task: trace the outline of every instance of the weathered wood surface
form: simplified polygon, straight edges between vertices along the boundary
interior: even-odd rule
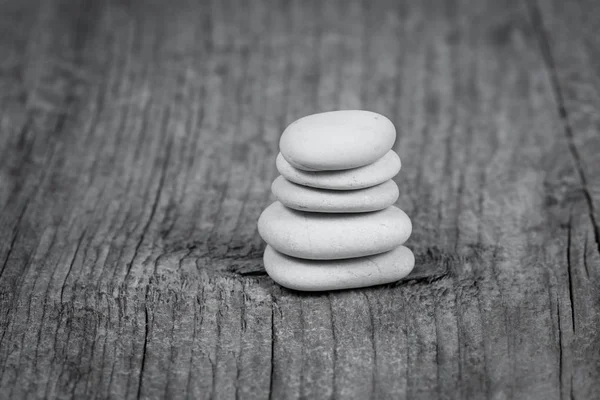
[[[0,9],[0,398],[319,398],[594,399],[600,392],[600,9],[594,1],[327,1],[1,1]],[[403,161],[398,205],[413,218],[414,233],[409,243],[417,256],[421,279],[371,289],[309,295],[280,289],[265,276],[261,264],[262,245],[254,222],[269,201],[279,134],[288,122],[312,112],[338,108],[365,108],[388,115],[400,129],[396,149]]]

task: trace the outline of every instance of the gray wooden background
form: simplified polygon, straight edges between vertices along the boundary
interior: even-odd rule
[[[0,0],[0,398],[64,398],[367,399],[597,399],[600,391],[600,4],[594,0],[377,1],[226,1]],[[264,246],[255,227],[260,212],[270,203],[279,135],[287,124],[308,113],[341,108],[362,108],[382,113],[394,121],[399,133],[395,147],[404,164],[396,180],[402,191],[397,203],[413,220],[414,232],[408,244],[416,254],[418,266],[414,279],[382,287],[331,293],[303,294],[279,288],[265,274],[260,261]]]

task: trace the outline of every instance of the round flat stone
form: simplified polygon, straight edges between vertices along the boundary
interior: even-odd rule
[[[320,189],[298,185],[287,180],[283,176],[279,176],[272,184],[272,192],[283,205],[298,210],[325,213],[348,213],[367,212],[381,210],[395,203],[399,195],[399,190],[397,185],[394,181],[390,180],[376,186],[364,189],[347,191]]]
[[[401,162],[399,157],[393,150],[389,150],[384,156],[372,163],[364,166],[351,169],[334,171],[305,171],[294,167],[285,159],[280,152],[276,159],[276,165],[279,172],[288,180],[301,185],[324,189],[341,190],[352,190],[365,188],[377,185],[390,179],[397,175],[401,168]]]
[[[292,289],[304,291],[316,291],[335,290],[364,287],[389,283],[397,281],[407,276],[413,269],[415,261],[412,251],[406,247],[400,246],[387,252],[364,257],[336,260],[307,260],[288,256],[277,251],[270,246],[267,246],[264,255],[264,265],[267,272],[272,279],[280,285]]]
[[[409,217],[401,210],[393,205],[383,210],[366,213],[345,214],[333,213],[318,213],[298,211],[284,206],[281,202],[276,201],[264,210],[258,221],[258,229],[261,236],[266,242],[280,252],[295,257],[320,260],[349,258],[366,256],[388,251],[404,243],[409,237],[412,231],[412,226]]]
[[[370,164],[385,155],[393,146],[396,136],[395,126],[388,118],[374,112],[359,110],[343,110],[314,114],[299,119],[288,126],[283,133],[280,139],[280,150],[287,161],[295,167],[304,170],[341,170],[359,167]]]

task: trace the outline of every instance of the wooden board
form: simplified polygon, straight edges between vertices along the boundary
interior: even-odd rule
[[[593,399],[600,392],[600,112],[600,10],[594,1],[362,1],[159,1],[0,1],[0,398],[93,398],[388,399]],[[400,132],[395,147],[404,164],[396,180],[402,191],[397,203],[413,220],[414,232],[408,244],[416,254],[418,267],[411,279],[391,285],[332,293],[302,294],[277,287],[265,274],[260,261],[264,247],[255,227],[260,212],[270,203],[279,135],[288,123],[309,113],[340,108],[365,108],[391,117]]]

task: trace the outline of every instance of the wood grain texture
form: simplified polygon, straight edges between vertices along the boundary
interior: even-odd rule
[[[593,399],[600,391],[600,76],[600,13],[595,1],[346,1],[186,1],[0,0],[0,398],[30,398],[451,399]],[[279,135],[288,123],[308,113],[341,108],[361,108],[383,113],[396,124],[399,134],[395,147],[404,164],[396,180],[402,190],[397,204],[413,219],[414,232],[408,244],[416,254],[418,267],[411,279],[391,285],[332,293],[304,294],[280,288],[265,275],[261,263],[264,246],[255,228],[258,215],[270,203]]]

